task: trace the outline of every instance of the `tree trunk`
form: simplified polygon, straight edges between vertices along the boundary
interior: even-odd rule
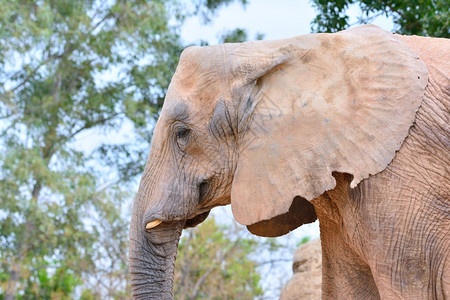
[[[12,267],[11,265],[11,270],[9,276],[10,274],[8,281],[5,293],[4,300],[13,300],[16,290],[16,284],[18,280],[18,272],[14,269],[16,269],[14,265]]]

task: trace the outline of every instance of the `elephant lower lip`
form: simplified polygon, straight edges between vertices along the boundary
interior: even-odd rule
[[[161,231],[159,230],[164,230],[168,226],[172,226],[171,224],[182,222],[184,223],[183,229],[184,228],[196,227],[199,224],[203,222],[208,216],[211,208],[205,208],[200,210],[197,214],[191,217],[175,217],[168,218],[158,217],[158,215],[154,215],[150,218],[148,218],[145,227],[145,231],[149,233],[156,230]]]
[[[187,228],[194,227],[203,222],[208,216],[210,212],[209,210],[207,211],[202,213],[192,218],[187,220],[184,226],[184,228]]]
[[[199,198],[198,203],[200,204],[205,201],[207,194],[208,196],[209,184],[209,180],[203,180],[199,185],[198,190],[199,188]]]

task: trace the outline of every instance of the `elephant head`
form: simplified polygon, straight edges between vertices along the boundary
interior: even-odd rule
[[[421,101],[427,81],[427,69],[411,49],[397,40],[393,35],[374,26],[364,26],[334,34],[317,34],[276,41],[262,41],[189,48],[183,52],[167,93],[160,117],[155,128],[150,153],[134,205],[130,235],[130,265],[133,293],[136,298],[166,299],[172,297],[173,273],[178,241],[183,228],[197,225],[206,218],[212,207],[231,204],[234,217],[256,235],[278,236],[316,219],[314,207],[308,202],[336,185],[332,172],[353,174],[352,188],[365,178],[383,170],[392,159],[407,135]]]

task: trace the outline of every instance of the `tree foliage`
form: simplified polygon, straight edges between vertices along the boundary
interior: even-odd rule
[[[249,40],[248,34],[246,30],[242,28],[235,28],[235,29],[224,32],[221,36],[219,40],[220,43],[235,43],[244,42],[248,40]],[[264,34],[260,33],[256,33],[255,40],[261,40],[264,38]]]
[[[204,23],[209,23],[216,12],[222,7],[226,5],[230,4],[236,0],[193,0],[191,1],[195,8],[195,13],[201,16],[203,20]],[[238,0],[241,4],[245,6],[248,2],[247,0]]]
[[[176,264],[174,294],[176,299],[253,299],[263,293],[260,283],[260,275],[257,271],[258,263],[248,257],[261,250],[265,245],[255,239],[245,237],[243,232],[235,226],[218,225],[213,217],[209,217],[206,221],[196,228],[184,231],[179,247]]]
[[[358,24],[365,24],[369,23],[377,17],[381,15],[391,18],[395,26],[394,30],[399,33],[416,35],[440,37],[450,38],[450,26],[449,5],[448,1],[442,0],[385,0],[381,1],[365,0],[356,1],[352,0],[330,1],[324,0],[311,0],[317,12],[317,16],[312,23],[312,30],[315,32],[336,32],[350,27],[347,11],[350,5],[358,5],[361,11],[361,15],[358,19]]]
[[[108,297],[124,298],[127,291],[127,234],[129,213],[125,201],[129,199],[133,176],[142,172],[154,122],[159,110],[182,48],[178,32],[183,19],[199,11],[185,11],[183,5],[176,0],[82,1],[50,0],[39,1],[0,0],[0,294],[0,298],[37,299],[70,299],[76,293],[86,299],[96,299]],[[200,1],[198,8],[207,12],[231,1]],[[132,136],[127,139],[119,134],[121,126],[131,127]],[[108,134],[108,139],[90,138]]]
[[[291,274],[292,254],[295,250],[296,246],[293,239],[275,239],[256,237],[248,232],[245,228],[235,223],[224,225],[216,222],[214,215],[210,215],[207,220],[195,228],[184,230],[179,246],[175,267],[174,288],[174,298],[187,300],[202,299],[274,299],[279,297],[282,288]],[[221,214],[228,214],[223,208]]]

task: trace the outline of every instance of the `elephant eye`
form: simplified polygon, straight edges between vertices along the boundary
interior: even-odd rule
[[[191,131],[187,128],[179,128],[178,130],[177,128],[176,134],[176,138],[179,139],[186,139],[188,136],[190,132]]]
[[[176,143],[179,149],[184,152],[188,144],[191,131],[190,129],[184,126],[179,126],[181,127],[176,128],[174,132]]]

